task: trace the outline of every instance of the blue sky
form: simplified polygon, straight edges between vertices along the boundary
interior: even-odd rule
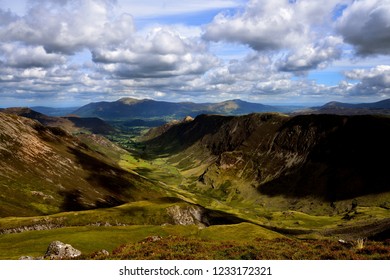
[[[249,101],[270,104],[320,104],[335,100],[345,102],[372,102],[390,97],[390,0],[295,0],[217,0],[213,1],[193,0],[180,1],[130,0],[61,0],[57,1],[39,0],[0,0],[0,107],[45,105],[50,106],[76,106],[103,100],[112,101],[125,96],[170,101],[215,102],[238,98]]]

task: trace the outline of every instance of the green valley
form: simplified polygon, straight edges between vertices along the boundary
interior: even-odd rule
[[[2,170],[0,174],[1,199],[0,238],[0,259],[17,259],[22,256],[41,257],[51,241],[58,240],[71,244],[83,252],[82,259],[256,259],[260,258],[291,259],[390,259],[388,243],[390,223],[390,202],[389,175],[380,162],[390,156],[386,131],[390,125],[389,117],[383,116],[365,116],[305,115],[292,117],[275,113],[254,114],[238,116],[201,115],[195,118],[176,122],[147,134],[149,128],[145,126],[126,127],[123,122],[114,121],[100,124],[110,128],[100,135],[94,134],[85,127],[81,131],[51,118],[60,128],[8,113],[0,113]],[[366,244],[364,253],[357,245],[360,239]],[[96,253],[103,249],[111,252],[108,257]],[[322,254],[315,253],[317,248],[329,246]]]

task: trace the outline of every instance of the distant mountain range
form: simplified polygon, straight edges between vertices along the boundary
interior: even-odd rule
[[[46,125],[50,125],[59,121],[66,125],[64,122],[68,118],[75,126],[82,127],[102,127],[102,123],[99,124],[99,119],[111,122],[114,121],[126,122],[126,126],[144,126],[155,127],[172,120],[181,120],[187,116],[194,117],[202,114],[221,115],[244,115],[252,113],[275,112],[297,115],[306,114],[325,114],[348,115],[386,115],[390,114],[390,99],[372,103],[358,103],[358,104],[338,102],[334,101],[327,103],[322,106],[306,108],[297,106],[274,106],[248,102],[237,99],[216,103],[169,102],[146,99],[123,98],[116,101],[110,102],[105,101],[101,102],[94,102],[78,108],[74,107],[64,108],[36,107],[31,107],[30,112],[26,112],[26,108],[16,114],[36,119]],[[59,120],[51,117],[67,116]],[[105,133],[103,132],[93,131],[96,133]],[[107,126],[105,130],[111,130]],[[8,111],[16,108],[9,108]],[[37,115],[40,113],[44,115]]]
[[[295,106],[273,106],[256,103],[252,103],[236,99],[217,103],[167,102],[144,99],[140,100],[131,98],[123,98],[113,102],[101,102],[91,103],[81,107],[72,113],[81,117],[98,117],[107,120],[115,120],[138,119],[146,120],[155,119],[163,119],[167,120],[178,119],[182,119],[187,116],[195,117],[201,114],[242,115],[253,113],[272,112],[300,114],[327,114],[350,115],[377,114],[390,114],[390,99],[388,99],[373,103],[368,103],[354,104],[337,102],[333,101],[322,106],[303,109],[303,107]]]
[[[233,100],[217,103],[199,103],[183,102],[179,103],[158,101],[147,99],[139,100],[131,98],[124,98],[113,102],[103,102],[91,103],[84,106],[73,112],[73,114],[83,117],[98,117],[107,120],[143,119],[163,118],[168,119],[181,119],[187,116],[195,117],[201,114],[213,114],[236,115],[246,114],[256,112],[268,112],[281,111],[281,109],[273,106],[247,102],[240,100]]]
[[[386,99],[384,100],[372,103],[356,103],[358,104],[349,103],[335,102],[335,101],[327,103],[324,105],[319,107],[315,107],[299,111],[297,113],[303,113],[326,114],[349,115],[379,114],[383,114],[385,115],[390,114],[390,99]]]

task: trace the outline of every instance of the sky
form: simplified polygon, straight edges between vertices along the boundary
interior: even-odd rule
[[[331,101],[352,102],[373,102],[390,97],[390,0],[187,0],[183,1],[169,0],[55,0],[0,0],[0,107],[38,105],[56,107],[79,106],[92,102],[116,100],[123,97],[144,98],[167,101],[216,102],[235,99],[267,104],[295,104],[318,105]]]

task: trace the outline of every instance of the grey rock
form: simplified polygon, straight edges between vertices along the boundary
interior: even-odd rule
[[[34,258],[30,256],[22,256],[18,259],[21,260],[34,260]]]
[[[110,254],[107,250],[103,249],[101,250],[96,252],[92,254],[92,257],[96,259],[104,259],[110,255]]]
[[[150,236],[148,237],[142,241],[142,243],[151,242],[156,242],[162,240],[162,237],[160,236]]]
[[[100,251],[101,254],[105,256],[109,256],[110,255],[108,251],[103,249],[103,250]]]
[[[168,214],[173,218],[174,224],[181,225],[197,225],[201,227],[206,227],[209,223],[207,218],[207,214],[204,208],[197,206],[194,205],[182,206],[175,205],[168,208],[167,209]]]
[[[79,257],[81,255],[81,251],[78,250],[74,248],[69,244],[66,244],[59,241],[55,241],[51,242],[46,252],[44,257],[47,258],[54,260],[65,259],[71,259]]]
[[[22,256],[18,259],[21,260],[43,260],[43,257],[38,257],[26,256]]]

